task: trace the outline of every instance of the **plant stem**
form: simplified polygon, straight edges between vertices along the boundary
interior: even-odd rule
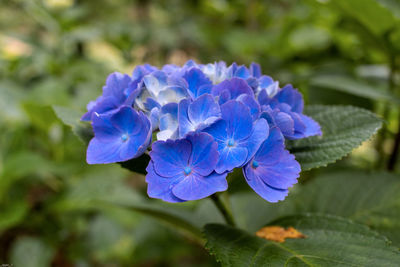
[[[232,226],[236,226],[231,210],[228,207],[222,200],[219,196],[218,194],[215,194],[211,195],[211,198],[214,203],[223,216],[227,224],[231,225]]]
[[[396,168],[395,167],[397,161],[400,144],[400,111],[399,109],[398,128],[395,138],[395,142],[393,146],[392,151],[390,155],[387,167],[388,171],[392,171]],[[391,65],[391,69],[389,79],[389,86],[390,88],[393,93],[395,86],[396,88],[395,79],[396,65],[395,58],[392,58]]]
[[[377,163],[378,168],[384,168],[386,158],[383,147],[384,142],[387,136],[388,130],[388,121],[391,109],[391,103],[387,102],[385,103],[384,104],[384,110],[382,115],[384,122],[382,128],[379,133],[376,144],[376,148],[378,152],[379,156],[378,165]],[[395,71],[395,62],[394,58],[390,52],[389,54],[389,62],[390,71],[388,79],[388,90],[390,93],[394,93],[394,89],[395,85],[394,81]]]

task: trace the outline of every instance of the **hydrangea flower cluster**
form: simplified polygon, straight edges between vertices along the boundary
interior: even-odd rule
[[[89,144],[87,151],[87,163],[92,164],[101,164],[126,161],[140,156],[144,153],[149,153],[151,159],[146,169],[147,173],[148,196],[170,202],[180,202],[204,198],[218,192],[227,190],[228,186],[226,176],[236,168],[242,168],[245,179],[253,190],[269,202],[276,202],[285,198],[288,193],[288,188],[295,184],[301,170],[298,162],[285,148],[285,139],[298,139],[322,134],[317,122],[303,114],[304,101],[301,94],[289,84],[280,89],[279,83],[268,76],[262,75],[260,65],[253,63],[248,67],[234,63],[228,67],[224,61],[203,65],[189,60],[184,66],[166,65],[160,69],[148,64],[137,66],[131,76],[119,73],[110,74],[103,89],[103,94],[87,106],[88,112],[82,116],[82,120],[91,121],[95,135]],[[152,137],[158,139],[152,144]]]

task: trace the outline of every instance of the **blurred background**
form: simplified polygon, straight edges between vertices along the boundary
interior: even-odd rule
[[[143,176],[130,173],[116,164],[105,166],[88,166],[85,161],[85,146],[57,117],[51,107],[55,105],[69,107],[83,114],[86,104],[98,96],[108,74],[114,71],[131,73],[135,66],[147,62],[159,66],[168,63],[182,64],[190,58],[202,63],[221,60],[247,65],[254,61],[261,64],[263,72],[284,84],[291,83],[303,93],[307,104],[350,104],[377,112],[386,122],[384,127],[374,139],[365,143],[348,157],[331,167],[303,173],[301,179],[303,183],[319,174],[347,168],[395,170],[399,143],[398,55],[400,50],[400,2],[396,0],[181,0],[0,0],[0,263],[13,263],[15,267],[24,266],[215,266],[214,259],[196,242],[152,218],[116,205],[96,205],[93,200],[112,199],[119,203],[130,203],[145,197],[146,187]],[[189,204],[188,210],[197,204]]]

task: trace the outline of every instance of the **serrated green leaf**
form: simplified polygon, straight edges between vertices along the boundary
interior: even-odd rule
[[[70,127],[75,135],[82,141],[86,144],[88,144],[90,140],[93,136],[93,131],[91,127],[88,123],[84,123],[80,121],[80,117],[83,115],[78,111],[70,108],[58,106],[53,106],[53,109],[57,117],[66,125]]]
[[[344,76],[334,75],[323,75],[315,77],[311,81],[311,85],[314,86],[339,91],[374,100],[382,100],[392,102],[390,103],[400,104],[400,99],[386,91],[373,87],[366,83],[349,78]]]
[[[235,194],[231,198],[234,212],[241,226],[250,231],[254,231],[258,229],[268,222],[280,216],[297,213],[308,212],[321,213],[342,216],[367,225],[373,229],[386,236],[396,245],[400,245],[400,196],[398,193],[400,190],[400,178],[398,175],[386,173],[369,173],[357,171],[342,171],[322,176],[304,185],[296,185],[290,193],[288,197],[285,201],[273,204],[267,202],[252,192]]]
[[[262,239],[244,231],[226,225],[212,224],[206,225],[204,230],[207,241],[206,247],[223,266],[398,266],[400,259],[400,254],[397,248],[390,246],[388,240],[364,226],[339,217],[309,214],[286,217],[276,221],[271,224],[286,227],[292,226],[307,237],[303,239],[288,239],[283,243]]]
[[[374,114],[364,109],[350,106],[327,106],[317,105],[307,107],[305,113],[320,123],[322,128],[323,136],[317,136],[294,141],[288,142],[288,149],[295,155],[296,159],[301,165],[303,171],[327,165],[336,161],[342,158],[348,154],[362,143],[372,137],[382,125],[382,121]]]

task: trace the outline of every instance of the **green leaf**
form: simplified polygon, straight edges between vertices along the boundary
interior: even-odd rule
[[[338,215],[350,218],[358,222],[366,224],[383,234],[396,243],[396,245],[400,245],[400,183],[400,176],[386,173],[366,173],[352,171],[354,172],[341,172],[320,177],[311,183],[305,185],[303,189],[291,199],[297,212],[317,212]]]
[[[87,144],[93,136],[93,131],[89,123],[85,123],[80,121],[80,117],[82,116],[82,113],[76,110],[70,108],[58,106],[53,106],[53,109],[58,118],[66,125],[70,127],[75,135],[82,141]]]
[[[320,123],[322,128],[323,136],[319,136],[288,142],[288,149],[295,155],[296,159],[301,165],[303,171],[318,167],[325,166],[338,160],[350,153],[355,148],[359,146],[362,142],[367,140],[372,137],[382,125],[382,121],[374,114],[369,111],[363,109],[350,106],[323,106],[318,105],[306,107],[305,113]]]
[[[384,6],[375,0],[336,0],[331,2],[332,4],[351,17],[355,19],[365,26],[368,30],[377,35],[381,35],[388,31],[395,25],[396,21],[394,16],[392,12]]]
[[[262,239],[246,232],[226,225],[212,224],[206,225],[204,230],[207,241],[206,247],[223,266],[397,266],[400,261],[400,254],[397,248],[390,246],[387,239],[370,230],[366,227],[338,217],[318,215],[300,215],[287,217],[276,221],[272,224],[287,227],[292,226],[307,237],[303,239],[288,239],[283,243]]]
[[[30,237],[23,237],[18,239],[13,245],[11,252],[11,263],[15,266],[20,266],[41,267],[50,266],[51,261],[54,253],[52,249],[45,244],[40,240],[36,238]]]
[[[318,177],[314,180],[303,185],[296,185],[290,193],[285,201],[273,204],[267,202],[253,192],[249,192],[236,194],[231,197],[234,214],[237,218],[241,226],[250,231],[254,231],[260,228],[267,222],[284,215],[308,212],[336,215],[349,218],[359,223],[365,224],[382,234],[388,237],[395,245],[400,246],[400,194],[400,179],[399,175],[377,172],[379,173],[369,173],[357,171],[342,171]]]
[[[400,99],[386,91],[373,87],[366,83],[349,78],[344,76],[336,75],[322,75],[316,77],[311,80],[311,86],[314,86],[339,91],[374,100],[381,100],[388,101],[395,104],[400,104]]]

